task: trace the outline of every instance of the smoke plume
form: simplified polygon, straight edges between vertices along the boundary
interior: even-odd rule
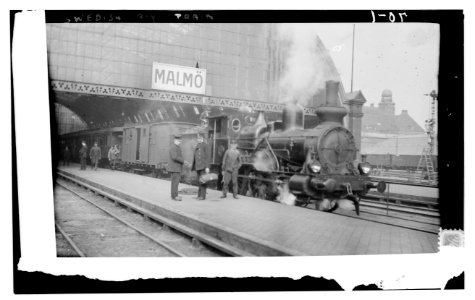
[[[267,154],[269,154],[264,150],[260,150],[262,151],[257,151],[253,159],[253,164],[255,169],[262,172],[269,172],[273,171],[274,167],[274,164],[272,160]]]
[[[338,199],[334,200],[326,199],[325,197],[325,199],[317,201],[316,204],[316,209],[322,211],[328,211],[334,207],[336,205],[338,205],[338,208],[344,210],[351,211],[355,209],[355,207],[352,201],[345,199]]]
[[[296,205],[295,204],[296,198],[291,192],[290,194],[289,188],[287,183],[283,183],[283,184],[278,186],[277,189],[279,193],[276,199],[280,203],[292,206]]]
[[[330,80],[339,80],[339,76],[334,69],[333,63],[325,47],[318,36],[316,30],[309,24],[280,24],[278,30],[278,35],[282,44],[284,68],[279,85],[280,91],[280,97],[279,102],[284,103],[298,103],[305,106],[318,94],[322,92],[325,88],[325,81]]]

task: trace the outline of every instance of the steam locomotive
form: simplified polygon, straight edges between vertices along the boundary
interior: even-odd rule
[[[326,81],[326,103],[316,109],[319,122],[317,126],[307,129],[303,128],[303,109],[297,105],[289,105],[284,108],[281,121],[266,122],[261,112],[252,124],[242,115],[209,116],[209,133],[213,155],[212,160],[216,169],[219,169],[224,151],[227,147],[230,139],[235,139],[242,154],[244,163],[240,170],[240,193],[272,200],[277,199],[285,194],[295,198],[295,205],[306,206],[313,202],[316,208],[325,211],[335,211],[338,207],[339,199],[347,199],[353,202],[357,214],[359,214],[359,198],[374,188],[383,193],[386,187],[384,182],[374,183],[370,181],[368,176],[371,170],[370,163],[360,163],[355,166],[356,148],[352,133],[343,126],[343,118],[347,113],[345,108],[340,106],[338,102],[339,81]]]

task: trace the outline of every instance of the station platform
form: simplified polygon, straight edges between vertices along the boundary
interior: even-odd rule
[[[196,230],[242,247],[243,250],[262,256],[289,255],[317,256],[322,255],[396,254],[431,253],[438,252],[438,235],[368,221],[299,207],[289,206],[274,202],[242,196],[234,200],[230,194],[225,200],[220,198],[222,192],[208,189],[206,200],[197,200],[195,195],[182,195],[182,201],[172,201],[170,197],[170,181],[118,171],[106,169],[91,170],[89,166],[86,171],[81,171],[78,164],[65,167],[59,167],[57,172],[69,176],[123,198],[136,204],[190,226]],[[179,190],[193,187],[180,183]]]

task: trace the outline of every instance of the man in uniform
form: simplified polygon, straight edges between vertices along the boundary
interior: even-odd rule
[[[203,136],[199,134],[197,136],[197,144],[194,151],[194,157],[192,168],[192,170],[196,170],[198,178],[199,183],[198,196],[197,200],[205,200],[206,196],[206,183],[202,183],[199,179],[202,175],[209,173],[210,157],[210,152],[207,146],[203,141]]]
[[[63,153],[63,166],[69,166],[70,159],[71,157],[71,153],[68,146],[66,146]]]
[[[91,165],[91,169],[97,170],[99,159],[100,161],[101,155],[101,150],[98,146],[98,144],[99,143],[95,142],[93,147],[91,148],[90,153]]]
[[[116,144],[114,144],[110,149],[108,153],[108,157],[110,166],[112,170],[115,170],[115,166],[117,159],[117,157],[120,152],[118,149]]]
[[[222,165],[222,169],[224,180],[223,190],[223,194],[221,198],[227,198],[227,192],[230,181],[232,180],[233,186],[233,198],[238,199],[237,193],[238,191],[238,182],[237,178],[238,174],[238,171],[242,164],[241,155],[237,149],[237,145],[235,141],[231,141],[231,147],[225,153],[223,157]]]
[[[80,170],[86,170],[86,165],[87,151],[87,147],[85,141],[83,141],[82,144],[82,146],[79,152],[79,154],[81,166]]]
[[[181,201],[182,199],[178,195],[178,187],[180,180],[182,169],[182,167],[185,162],[183,158],[182,153],[180,146],[181,142],[181,135],[174,135],[174,144],[170,147],[169,154],[169,159],[167,167],[167,171],[171,174],[171,199],[175,201]]]

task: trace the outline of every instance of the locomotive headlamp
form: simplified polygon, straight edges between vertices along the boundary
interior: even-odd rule
[[[317,161],[315,161],[309,164],[309,166],[310,170],[314,173],[316,173],[320,172],[321,168],[321,164]]]
[[[366,175],[367,175],[371,172],[372,168],[372,167],[369,163],[365,162],[364,163],[360,163],[358,164],[358,168],[361,174]]]

